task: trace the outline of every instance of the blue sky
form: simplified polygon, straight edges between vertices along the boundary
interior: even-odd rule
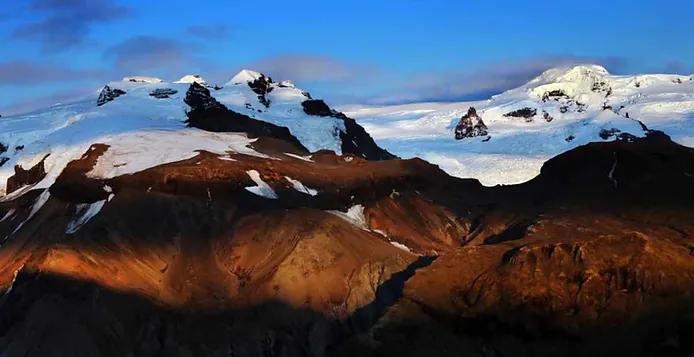
[[[456,0],[348,1],[231,1],[51,0],[4,0],[0,12],[0,113],[24,111],[95,89],[108,81],[127,75],[152,75],[172,80],[188,73],[200,73],[211,82],[223,83],[243,67],[259,70],[278,79],[294,79],[299,86],[335,104],[354,103],[391,103],[417,101],[446,101],[481,98],[521,84],[549,67],[583,61],[602,64],[615,73],[660,72],[694,74],[694,48],[691,44],[694,33],[694,2],[687,0],[654,1],[648,0],[517,1],[513,0],[470,1]]]

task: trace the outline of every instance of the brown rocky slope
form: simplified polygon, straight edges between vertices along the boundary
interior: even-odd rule
[[[694,152],[655,132],[645,139],[586,145],[549,161],[537,178],[523,185],[486,188],[473,180],[454,179],[422,160],[367,161],[355,156],[318,152],[307,161],[283,153],[303,151],[292,142],[261,136],[253,147],[273,159],[233,154],[230,162],[206,151],[188,160],[106,180],[85,177],[85,173],[108,147],[100,145],[69,165],[48,192],[31,191],[13,200],[0,202],[0,237],[7,237],[0,248],[0,281],[6,289],[0,304],[0,351],[2,356],[372,356],[658,355],[691,353],[694,274],[694,189]],[[108,200],[98,214],[74,232],[66,230],[83,205]],[[247,172],[253,169],[276,191],[277,200],[258,196],[245,189],[255,184]],[[288,177],[318,191],[315,196],[296,190]],[[363,220],[344,219],[348,212],[363,210]],[[49,195],[45,206],[32,213],[36,200]]]

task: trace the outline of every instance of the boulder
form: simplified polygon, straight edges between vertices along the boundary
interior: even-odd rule
[[[471,107],[468,111],[460,120],[455,129],[455,140],[461,140],[461,139],[488,135],[488,128],[484,123],[482,119],[477,113],[475,108]]]

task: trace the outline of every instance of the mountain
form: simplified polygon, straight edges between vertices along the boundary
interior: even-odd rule
[[[474,177],[486,185],[525,183],[539,174],[543,163],[561,153],[591,142],[610,141],[625,133],[638,137],[644,137],[643,124],[649,129],[664,131],[680,144],[694,147],[694,76],[662,75],[614,76],[604,68],[596,65],[578,65],[548,70],[525,85],[505,92],[485,101],[460,103],[427,103],[380,107],[357,107],[344,109],[347,115],[358,120],[381,146],[401,157],[419,157],[438,165],[450,174],[459,177]],[[472,106],[488,128],[486,135],[455,141],[454,129]]]
[[[5,194],[0,199],[0,356],[542,356],[685,355],[694,351],[694,203],[694,150],[673,141],[667,134],[603,109],[576,136],[593,142],[570,148],[543,162],[536,176],[522,184],[487,187],[474,178],[458,178],[419,158],[400,159],[381,148],[357,122],[285,81],[277,83],[263,74],[245,70],[220,87],[200,82],[170,83],[142,79],[113,82],[87,97],[20,116],[0,119]],[[479,136],[455,137],[457,111],[448,120],[447,138],[434,136],[430,144],[485,145],[502,138],[503,119],[509,131],[542,144],[551,128],[528,114],[564,104],[539,98],[531,109],[508,94],[509,106],[494,120],[492,101],[463,112]],[[593,109],[589,102],[580,113],[574,98],[573,110],[562,114],[581,116]],[[408,138],[404,130],[401,141],[417,145],[424,138]],[[548,124],[568,122],[584,120],[557,117]],[[560,82],[548,71],[546,81]]]
[[[0,125],[0,178],[0,192],[6,191],[6,181],[15,174],[14,166],[27,170],[41,163],[47,173],[47,179],[36,188],[47,188],[70,161],[77,159],[94,143],[110,145],[109,155],[100,162],[109,167],[96,168],[104,175],[111,176],[137,172],[149,167],[189,158],[195,155],[195,150],[206,150],[222,154],[229,150],[247,152],[245,146],[251,142],[233,135],[186,129],[187,113],[191,108],[184,101],[192,82],[207,87],[206,81],[199,76],[189,75],[171,84],[151,77],[127,77],[120,81],[109,83],[96,94],[19,116],[3,117]],[[352,153],[368,159],[390,159],[395,157],[378,147],[370,136],[353,120],[331,109],[321,101],[312,99],[308,93],[296,88],[289,82],[276,83],[259,73],[245,69],[222,87],[210,88],[213,97],[239,118],[248,118],[247,123],[257,120],[286,128],[308,151],[331,150],[339,155]],[[329,113],[312,113],[304,107],[322,103]],[[233,131],[247,132],[242,127]],[[182,136],[196,140],[181,140]]]

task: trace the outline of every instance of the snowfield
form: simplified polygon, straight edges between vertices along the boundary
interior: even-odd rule
[[[521,183],[534,178],[548,159],[577,146],[596,141],[615,140],[619,134],[645,135],[641,122],[651,129],[664,131],[681,144],[694,146],[694,83],[692,77],[669,75],[613,76],[602,67],[586,65],[552,69],[525,85],[480,102],[450,103],[427,103],[380,107],[362,107],[345,110],[347,115],[358,120],[382,147],[404,158],[419,157],[438,165],[453,176],[477,178],[485,185]],[[242,133],[215,133],[185,127],[186,111],[191,108],[183,101],[191,82],[206,84],[205,80],[197,75],[188,75],[171,84],[154,77],[130,77],[106,84],[111,88],[126,92],[97,107],[100,89],[76,100],[17,116],[3,117],[0,122],[0,197],[5,200],[14,198],[31,189],[49,188],[68,163],[81,157],[94,143],[109,144],[109,149],[99,158],[89,176],[111,178],[194,157],[200,149],[219,154],[221,160],[233,160],[234,154],[268,157],[248,147],[254,141]],[[243,70],[221,87],[210,88],[212,96],[232,110],[259,120],[286,127],[312,152],[325,149],[341,154],[340,131],[345,131],[344,122],[338,118],[306,115],[301,104],[311,96],[296,87],[292,81],[270,82],[259,72]],[[47,176],[35,186],[22,188],[5,196],[7,179],[14,174],[15,165],[28,169],[43,160]],[[488,128],[488,135],[454,140],[453,129],[469,107],[475,107]],[[298,182],[289,182],[299,191],[311,195],[318,193]],[[286,154],[294,159],[311,161],[311,157]]]
[[[188,75],[171,84],[154,77],[130,77],[106,84],[111,88],[127,92],[100,106],[96,106],[100,90],[66,103],[57,104],[47,108],[17,116],[3,117],[0,121],[0,142],[6,149],[0,155],[0,196],[5,196],[7,179],[14,174],[15,164],[27,170],[45,159],[46,179],[31,188],[49,188],[69,162],[81,158],[92,144],[101,143],[111,146],[99,160],[89,175],[93,177],[110,178],[125,174],[130,174],[163,164],[193,158],[201,149],[222,155],[223,159],[232,160],[228,154],[242,154],[268,158],[247,146],[256,139],[248,139],[246,133],[213,133],[185,126],[186,111],[191,109],[183,100],[191,82],[206,83],[204,79],[196,75]],[[325,149],[340,153],[341,143],[338,130],[345,130],[343,122],[338,119],[305,115],[301,103],[308,98],[289,81],[268,84],[271,88],[266,96],[270,106],[265,105],[247,84],[263,76],[256,72],[244,70],[219,90],[211,89],[212,95],[232,110],[254,118],[287,127],[311,151]],[[2,199],[10,199],[25,193],[28,188]],[[160,98],[152,96],[158,92],[168,94]]]
[[[346,114],[357,120],[374,138],[380,146],[403,158],[420,157],[439,166],[453,176],[477,178],[483,185],[515,184],[527,181],[539,174],[542,164],[556,155],[584,144],[615,139],[617,134],[628,133],[638,137],[645,135],[638,120],[651,129],[664,131],[680,144],[694,147],[694,83],[692,76],[662,75],[612,76],[602,67],[590,64],[549,70],[525,85],[480,102],[407,104],[394,106],[341,108]],[[469,107],[475,107],[490,131],[488,136],[455,140],[453,130]],[[529,118],[504,115],[527,107],[536,113]],[[621,131],[607,138],[600,137],[601,131],[613,129]]]

